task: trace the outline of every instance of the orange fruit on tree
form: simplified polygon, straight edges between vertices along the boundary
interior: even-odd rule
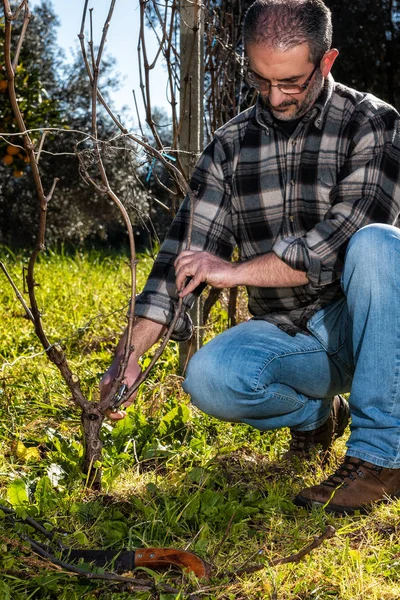
[[[19,178],[23,176],[24,175],[24,171],[20,170],[16,170],[13,172],[13,176],[16,178]]]
[[[2,158],[2,162],[7,165],[11,165],[12,164],[14,159],[13,158],[11,155],[7,154]]]
[[[21,150],[17,147],[10,145],[8,145],[7,148],[7,153],[10,155],[17,155],[19,152]]]
[[[8,81],[4,79],[3,79],[1,80],[0,81],[0,91],[5,91],[8,87]]]

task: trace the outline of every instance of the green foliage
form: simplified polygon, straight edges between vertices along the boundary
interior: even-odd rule
[[[15,508],[23,506],[24,504],[28,504],[29,500],[25,482],[21,479],[16,479],[8,485],[7,493],[9,503]]]
[[[45,127],[57,127],[58,131],[49,132],[45,140],[39,164],[44,191],[48,193],[56,176],[59,180],[48,210],[46,242],[83,244],[85,240],[99,244],[112,243],[117,247],[126,244],[126,232],[121,215],[112,201],[82,179],[76,152],[76,144],[86,152],[85,158],[90,176],[99,180],[94,154],[87,140],[91,127],[91,100],[88,79],[81,56],[77,55],[72,64],[67,64],[56,42],[58,22],[50,3],[44,2],[33,10],[34,18],[29,24],[16,73],[15,85],[18,103],[28,130],[39,130],[31,132],[32,142],[38,146]],[[15,247],[32,247],[36,240],[39,209],[36,192],[28,160],[10,102],[4,64],[4,17],[0,23],[0,242]],[[148,193],[139,183],[135,172],[138,168],[135,148],[127,141],[116,139],[116,128],[104,110],[99,107],[97,120],[98,136],[103,144],[103,160],[109,182],[113,190],[126,205],[133,223],[146,221],[149,211]],[[108,89],[118,87],[118,76],[115,72],[115,60],[106,57],[102,62],[99,84],[103,95],[110,105]],[[22,23],[21,17],[13,26],[13,49],[16,46]]]
[[[69,400],[69,393],[54,366],[49,363],[10,287],[2,280],[0,310],[3,333],[0,343],[0,504],[16,508],[20,520],[15,525],[0,511],[0,598],[54,600],[136,599],[189,599],[191,593],[200,598],[226,599],[355,600],[397,600],[400,596],[399,561],[400,502],[378,507],[370,514],[337,519],[318,510],[309,513],[294,506],[291,499],[299,489],[325,476],[316,460],[304,465],[283,466],[278,460],[286,445],[286,431],[262,433],[245,425],[224,423],[202,414],[190,405],[177,377],[178,353],[176,344],[170,344],[123,421],[103,426],[103,493],[91,493],[80,470],[82,453],[79,411]],[[129,277],[126,257],[95,252],[58,253],[45,253],[39,261],[37,278],[44,323],[52,342],[60,341],[89,398],[98,398],[97,382],[110,361],[112,351],[125,320]],[[36,557],[18,537],[17,532],[41,539],[25,520],[28,515],[39,521],[65,544],[75,548],[135,548],[145,546],[188,548],[213,564],[213,579],[208,583],[195,581],[193,577],[140,571],[133,576],[172,586],[177,593],[131,591],[129,587],[102,581],[84,581],[58,570]],[[329,523],[336,527],[337,535],[297,563],[270,566],[268,561],[296,553],[322,532]],[[19,287],[26,258],[4,249],[0,254]],[[234,578],[226,574],[245,565],[264,564],[263,571]],[[227,323],[223,308],[216,307],[211,318],[217,332]],[[138,267],[139,288],[143,283],[152,261],[143,258]],[[341,440],[336,443],[337,454],[327,469],[332,470],[345,448]]]
[[[28,128],[39,130],[32,132],[32,141],[37,144],[41,136],[40,128],[51,127],[63,127],[65,123],[65,117],[62,113],[58,100],[55,96],[56,90],[56,74],[55,69],[59,64],[61,57],[60,51],[55,49],[55,28],[59,24],[54,14],[49,10],[39,7],[36,12],[37,21],[28,29],[26,39],[21,51],[19,63],[15,70],[15,85],[19,107]],[[2,162],[15,178],[22,177],[27,168],[27,156],[23,148],[23,140],[19,133],[16,119],[9,98],[9,84],[7,80],[4,51],[5,29],[4,16],[0,20],[0,91],[2,108],[0,114],[0,133],[16,134],[10,137],[9,135],[0,139],[0,157]],[[20,30],[19,22],[14,29],[14,44],[12,48],[12,58],[14,58],[14,49]],[[46,43],[38,30],[47,30]],[[12,145],[19,146],[19,151],[14,154],[7,153],[13,151]]]
[[[60,65],[61,53],[55,46],[56,37],[55,29],[58,25],[58,21],[52,11],[41,6],[35,12],[37,22],[34,26],[28,29],[26,39],[21,51],[19,63],[16,68],[15,75],[15,84],[18,91],[18,100],[21,111],[31,128],[56,126],[60,124],[60,114],[58,108],[58,103],[54,97],[56,82],[56,74],[53,69]],[[2,103],[1,119],[8,125],[7,132],[12,133],[19,133],[10,104],[6,101]],[[0,20],[0,81],[7,81],[4,54],[4,35],[5,29],[4,16]],[[45,43],[38,34],[38,27],[43,27],[47,32]],[[19,32],[20,28],[17,24],[13,31],[16,37]],[[5,100],[7,100],[7,87],[2,85]],[[40,133],[33,135],[37,140]],[[11,58],[14,58],[14,45]],[[32,62],[35,55],[36,61]],[[47,51],[43,52],[46,46]]]

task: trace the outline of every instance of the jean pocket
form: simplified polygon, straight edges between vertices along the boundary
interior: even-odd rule
[[[345,299],[342,299],[327,306],[320,310],[308,321],[307,326],[308,330],[317,338],[327,353],[330,355],[335,353],[346,343],[348,334],[348,313]]]

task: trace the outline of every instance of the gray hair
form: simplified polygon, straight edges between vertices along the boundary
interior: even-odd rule
[[[316,64],[322,57],[326,51],[330,49],[332,41],[332,33],[331,12],[322,0],[256,0],[246,12],[243,24],[243,38],[245,47],[252,45],[256,45],[268,47],[278,50],[285,51],[304,43],[308,43],[310,50],[310,61]]]

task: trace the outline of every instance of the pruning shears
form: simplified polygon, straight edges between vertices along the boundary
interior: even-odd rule
[[[122,384],[119,389],[115,394],[111,408],[113,412],[116,412],[122,403],[123,398],[125,394],[128,389],[128,387],[126,384]]]

